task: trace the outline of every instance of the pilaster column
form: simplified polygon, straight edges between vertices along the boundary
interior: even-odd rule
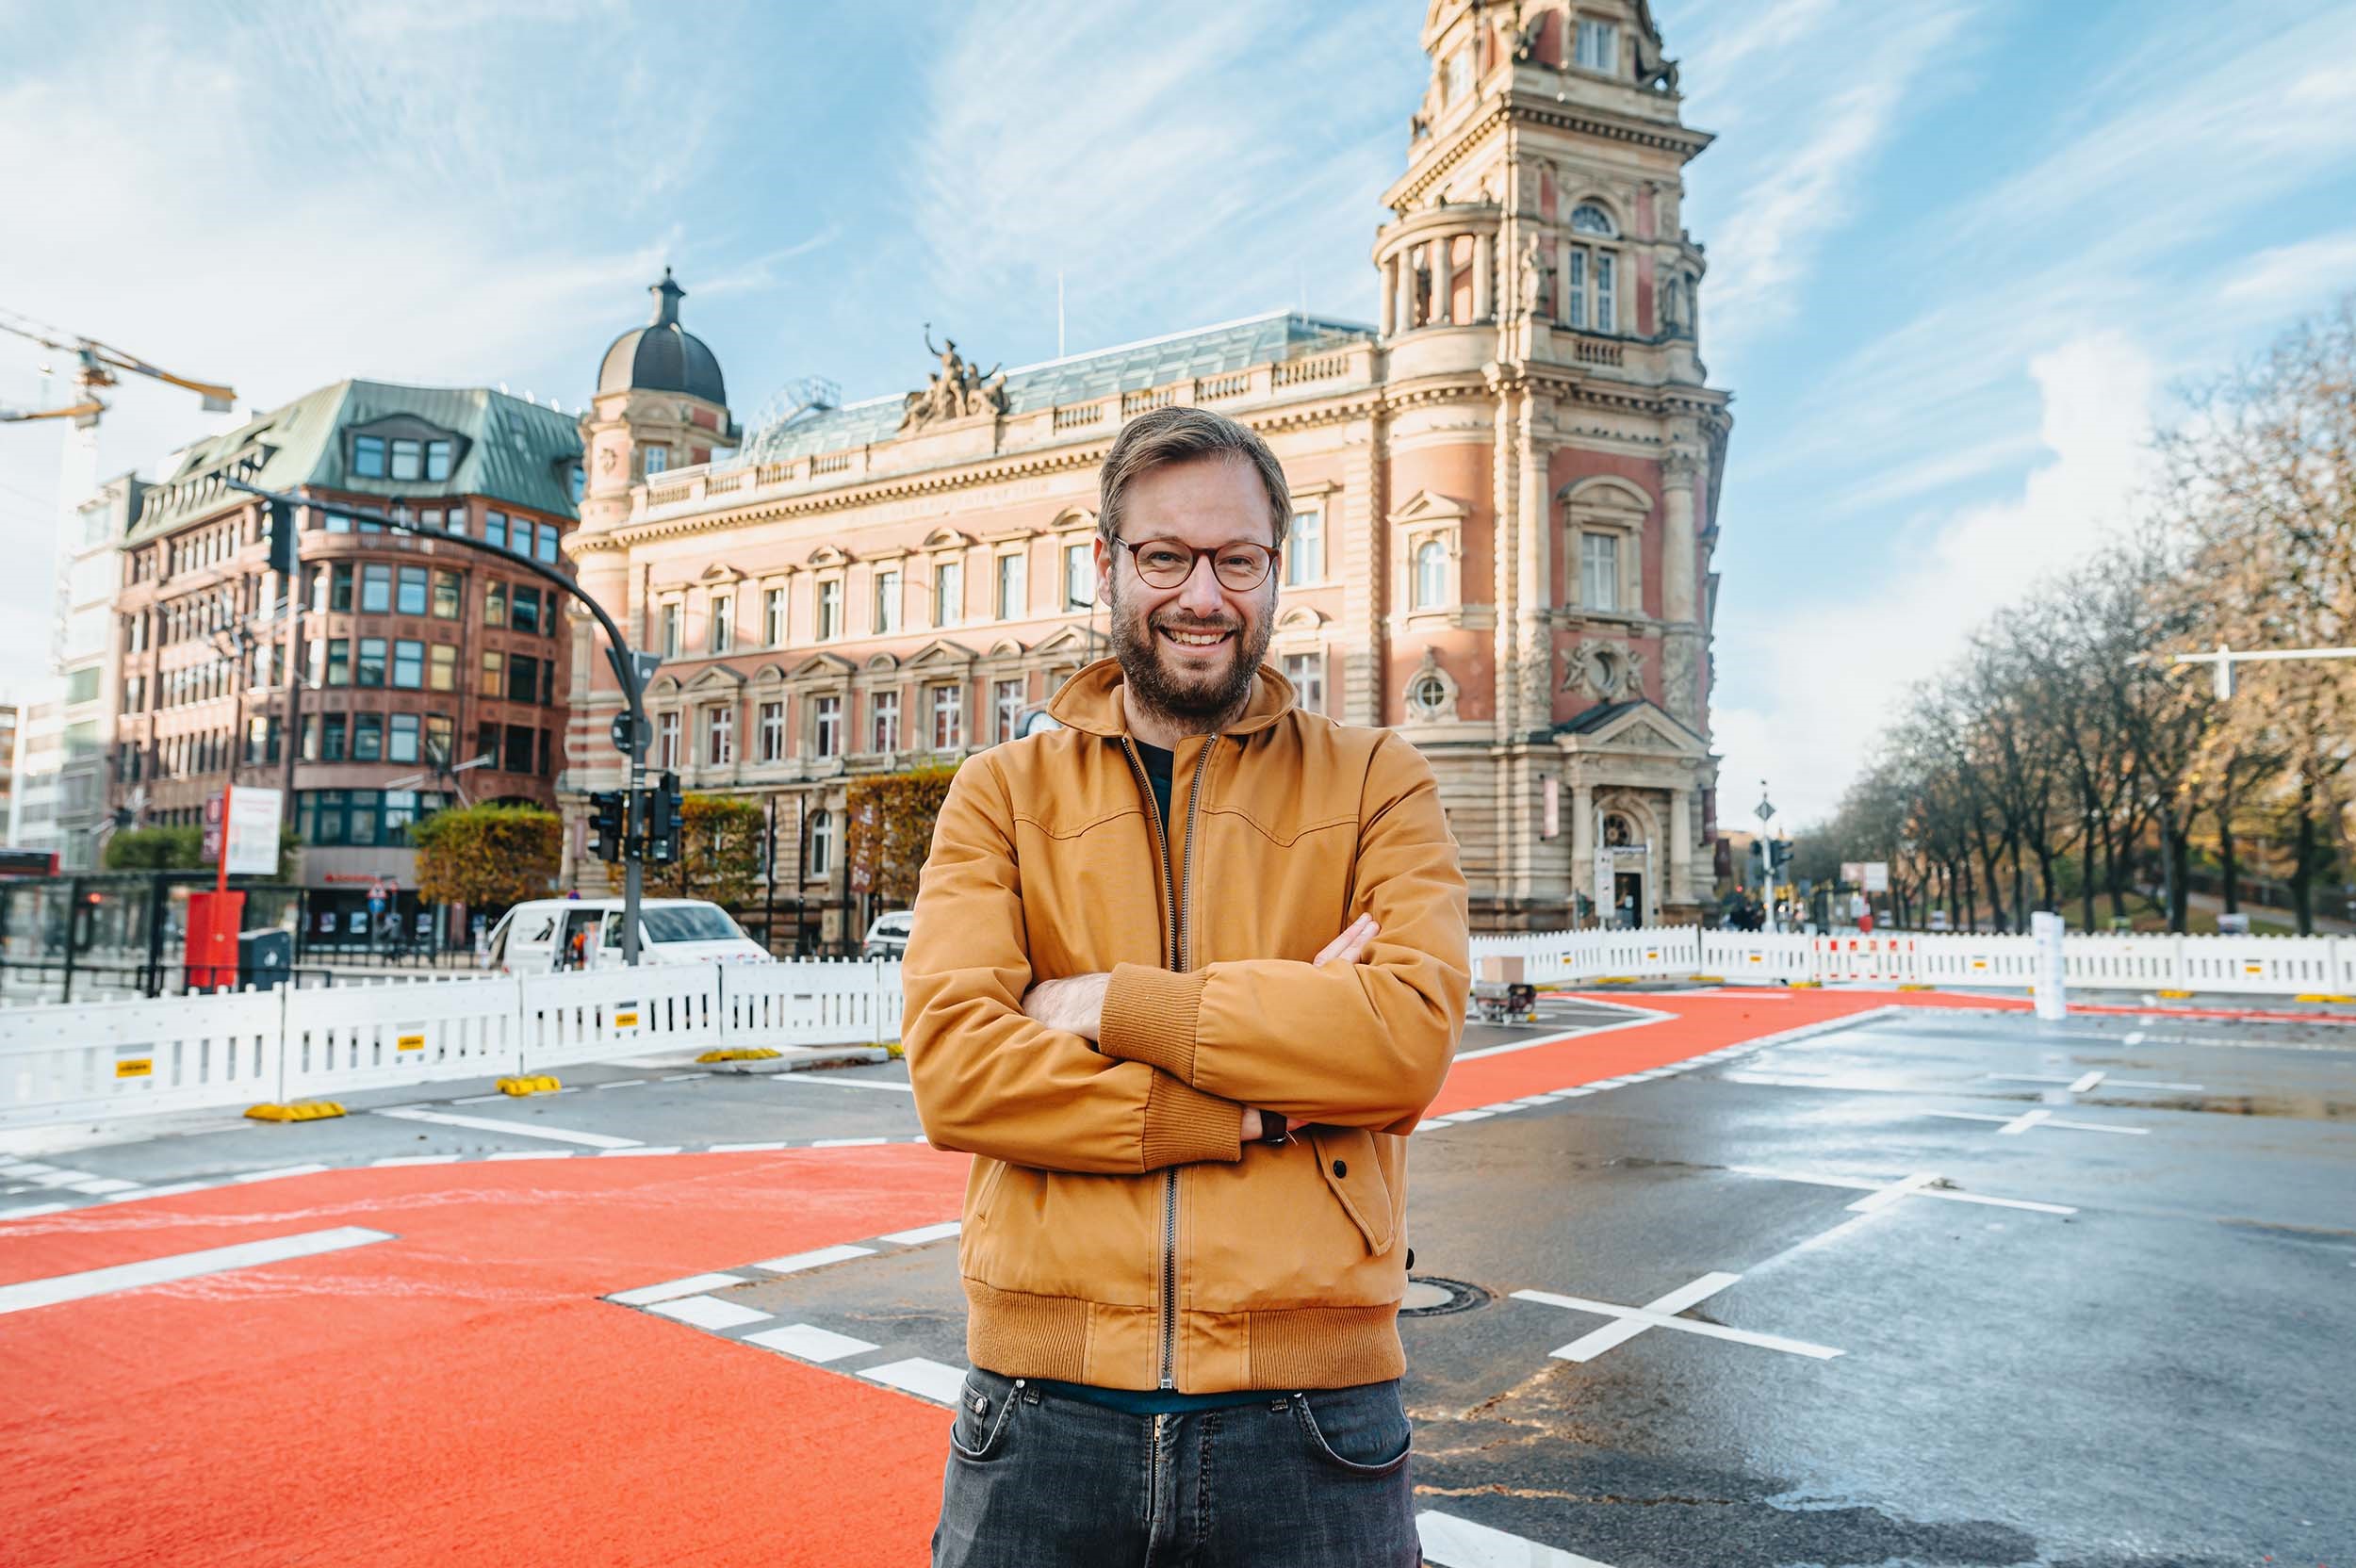
[[[1488,321],[1494,317],[1493,263],[1493,237],[1483,232],[1475,236],[1473,243],[1472,316],[1475,321]]]
[[[1395,256],[1382,264],[1383,296],[1381,306],[1381,333],[1385,338],[1393,335],[1397,330],[1395,319],[1398,302],[1398,282],[1399,259]]]
[[[1554,294],[1554,319],[1566,323],[1572,319],[1570,305],[1573,286],[1572,268],[1573,246],[1559,238],[1556,248],[1557,285]]]
[[[1696,596],[1697,545],[1694,507],[1695,460],[1683,450],[1673,450],[1663,462],[1661,472],[1664,523],[1662,564],[1663,588],[1662,615],[1671,624],[1693,623],[1698,619]]]
[[[1432,324],[1448,324],[1451,320],[1452,271],[1451,237],[1439,236],[1427,242],[1432,258],[1432,270],[1433,282],[1431,316]]]
[[[1552,522],[1546,494],[1546,474],[1535,446],[1536,389],[1526,382],[1515,400],[1514,439],[1516,478],[1517,549],[1516,632],[1520,646],[1519,705],[1513,720],[1520,733],[1527,735],[1546,729],[1550,724],[1553,683],[1550,631],[1548,621]]]
[[[1572,892],[1587,891],[1593,896],[1593,868],[1595,841],[1595,804],[1592,785],[1582,782],[1573,786],[1571,792],[1572,832],[1572,863],[1569,881]]]
[[[1667,902],[1676,905],[1689,905],[1694,902],[1692,873],[1693,792],[1690,787],[1680,784],[1671,790],[1669,836],[1671,841],[1667,859]]]

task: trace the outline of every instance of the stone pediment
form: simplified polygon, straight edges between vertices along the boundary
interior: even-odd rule
[[[855,672],[855,666],[848,661],[833,653],[819,653],[805,661],[793,671],[791,679],[812,679],[832,677],[847,677]]]
[[[733,688],[744,685],[744,676],[728,665],[712,665],[696,675],[689,683],[690,690],[706,690],[713,688]]]
[[[1394,525],[1410,526],[1420,524],[1460,522],[1470,515],[1472,509],[1467,502],[1431,490],[1420,490],[1390,513],[1388,520]]]
[[[1078,628],[1068,626],[1062,628],[1036,645],[1032,651],[1039,653],[1050,653],[1066,650],[1088,652],[1088,639]]]
[[[931,643],[905,662],[910,667],[953,665],[959,666],[971,665],[975,657],[972,650],[955,642],[943,639]]]
[[[1643,698],[1595,707],[1557,729],[1557,739],[1566,748],[1589,753],[1610,751],[1648,754],[1667,759],[1706,760],[1710,755],[1707,742],[1660,707]]]

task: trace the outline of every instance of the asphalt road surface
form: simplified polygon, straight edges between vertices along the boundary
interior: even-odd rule
[[[1526,1063],[1553,1079],[1427,1124],[1414,1139],[1409,1233],[1417,1282],[1404,1334],[1427,1555],[1443,1568],[1796,1568],[1808,1564],[2048,1564],[2057,1568],[2216,1568],[2356,1560],[2356,1027],[2080,1016],[2048,1026],[2020,1013],[1893,1009],[1763,1048],[1720,1047],[1675,1068],[1599,1079],[1577,1065],[1647,1037],[1650,996],[1547,1005],[1529,1028],[1468,1030],[1463,1066]],[[482,1085],[355,1101],[348,1119],[289,1127],[185,1118],[165,1132],[11,1139],[0,1186],[0,1238],[15,1224],[211,1183],[315,1168],[402,1167],[901,1144],[922,1137],[901,1064],[743,1077],[656,1058],[569,1071],[566,1093],[509,1101]],[[600,1309],[644,1315],[649,1331],[803,1363],[846,1380],[943,1401],[965,1365],[953,1203],[937,1196],[796,1252],[707,1259],[702,1275],[614,1280]],[[1775,994],[1686,998],[1685,1016],[1740,1005],[1752,1039],[1816,1004]]]

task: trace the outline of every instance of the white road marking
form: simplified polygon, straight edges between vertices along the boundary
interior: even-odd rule
[[[1418,1513],[1415,1520],[1423,1558],[1433,1568],[1611,1568],[1598,1560],[1546,1545],[1444,1513],[1429,1511]]]
[[[955,1406],[960,1396],[966,1374],[965,1370],[924,1358],[912,1358],[860,1370],[861,1377],[897,1388],[946,1406]]]
[[[1572,1098],[1592,1096],[1597,1090],[1589,1086],[1569,1086],[1553,1091],[1554,1095],[1562,1098]]]
[[[2123,1043],[2128,1046],[2134,1046],[2141,1044],[2145,1037],[2145,1033],[2141,1030],[2129,1032],[2123,1038]]]
[[[117,1179],[95,1178],[74,1184],[70,1190],[92,1196],[123,1193],[141,1186],[139,1183]]]
[[[658,1081],[664,1083],[679,1082],[711,1076],[710,1072],[703,1070],[695,1070],[671,1074],[661,1077]]]
[[[1486,1113],[1492,1115],[1509,1113],[1521,1108],[1519,1102],[1497,1102],[1478,1108]]]
[[[1452,1060],[1458,1063],[1520,1052],[1627,1029],[1648,1026],[1677,1015],[1650,1009],[1628,1008],[1625,1010],[1640,1015],[1619,1022],[1575,1030],[1469,1051],[1460,1051]]]
[[[2103,1071],[2091,1070],[2068,1085],[2069,1092],[2077,1094],[2088,1092],[2103,1080],[2106,1075]]]
[[[457,1162],[460,1156],[455,1154],[439,1154],[435,1155],[418,1155],[379,1158],[370,1162],[371,1168],[391,1168],[444,1165]]]
[[[787,1142],[775,1142],[725,1143],[709,1146],[706,1152],[777,1152],[791,1147]]]
[[[639,1140],[509,1121],[501,1119],[405,1108],[386,1108],[373,1114],[397,1119],[577,1144],[598,1149],[639,1148]]]
[[[874,1344],[807,1324],[796,1324],[744,1336],[744,1341],[810,1362],[824,1364],[878,1348]]]
[[[681,1146],[638,1146],[626,1148],[606,1149],[599,1152],[599,1157],[624,1157],[675,1154],[682,1152]]]
[[[953,1220],[883,1235],[881,1239],[906,1246],[921,1245],[960,1233],[961,1221]]]
[[[1740,1274],[1713,1271],[1638,1309],[1541,1291],[1521,1290],[1512,1293],[1514,1298],[1613,1317],[1619,1320],[1550,1352],[1550,1357],[1583,1363],[1651,1328],[1664,1328],[1818,1359],[1830,1359],[1841,1355],[1841,1350],[1785,1337],[1739,1330],[1674,1315],[1740,1281]]]
[[[1939,1179],[1935,1172],[1922,1172],[1908,1176],[1871,1194],[1849,1206],[1851,1211],[1863,1214],[1876,1212],[1894,1204],[1907,1196],[1931,1185]]]
[[[67,1203],[41,1203],[0,1211],[0,1220],[26,1218],[65,1211],[74,1206]]]
[[[606,1299],[623,1305],[646,1305],[743,1284],[748,1282],[739,1276],[726,1273],[705,1273],[664,1282],[620,1292],[608,1296]]]
[[[2141,1127],[2119,1127],[2081,1122],[2053,1118],[2050,1112],[2039,1110],[2010,1118],[1997,1115],[1954,1111],[1930,1111],[1922,1114],[1939,1118],[2000,1123],[1999,1133],[2017,1133],[2030,1126],[2040,1126],[2129,1135],[2145,1135],[2149,1130]]]
[[[1492,1109],[1469,1109],[1450,1113],[1432,1119],[1434,1122],[1459,1122],[1488,1118],[1497,1114]]]
[[[486,1161],[518,1161],[568,1159],[574,1157],[572,1151],[532,1151],[494,1152],[484,1156]]]
[[[447,1102],[453,1104],[463,1104],[484,1103],[507,1100],[513,1098],[501,1092],[456,1098]]]
[[[41,1172],[29,1174],[29,1179],[38,1185],[54,1188],[70,1188],[82,1182],[95,1179],[92,1173],[78,1170],[45,1168]]]
[[[838,1087],[914,1093],[912,1084],[880,1080],[829,1078],[808,1072],[788,1072],[774,1075],[769,1081],[780,1084],[806,1084]]]
[[[2071,1206],[1988,1196],[1952,1189],[1926,1186],[1911,1188],[1902,1196],[1928,1198],[2027,1210],[2058,1215],[2073,1215],[2080,1211]],[[1882,1190],[1882,1184],[1868,1180],[1821,1174],[1786,1171],[1764,1168],[1728,1167],[1734,1173],[1798,1184],[1823,1185],[1873,1192]]]
[[[1993,1081],[2066,1085],[2072,1092],[2087,1092],[2097,1083],[2106,1083],[2114,1087],[2196,1092],[2202,1092],[2205,1086],[2185,1083],[2119,1079],[2100,1071],[2091,1071],[2075,1080],[2067,1079],[2059,1075],[1986,1074],[1987,1079]]]
[[[323,1164],[304,1164],[241,1173],[226,1178],[229,1182],[240,1184],[275,1180],[327,1171],[331,1168]]]
[[[0,1287],[0,1315],[293,1259],[393,1239],[392,1233],[360,1227],[339,1227],[270,1239],[200,1250],[39,1280]]]
[[[875,1146],[883,1144],[890,1140],[880,1136],[820,1139],[812,1142],[810,1148],[840,1148]]]
[[[727,1330],[770,1319],[772,1315],[702,1294],[647,1306],[649,1312],[708,1330]]]
[[[221,1184],[211,1181],[192,1181],[183,1183],[141,1189],[110,1196],[105,1200],[110,1203],[170,1196],[208,1189]]]
[[[770,1273],[791,1273],[822,1266],[858,1257],[874,1254],[875,1249],[848,1244],[843,1244],[784,1256],[750,1266]]]
[[[626,1086],[640,1086],[650,1081],[643,1078],[605,1082],[584,1086],[597,1090],[601,1090]]]

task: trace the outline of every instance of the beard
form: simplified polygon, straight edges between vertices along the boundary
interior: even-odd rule
[[[1252,680],[1272,635],[1273,615],[1263,615],[1252,627],[1227,616],[1203,621],[1165,607],[1153,619],[1170,629],[1232,634],[1215,652],[1226,656],[1197,671],[1175,666],[1162,641],[1130,595],[1116,589],[1109,617],[1109,637],[1130,692],[1143,706],[1197,734],[1209,732],[1239,711],[1248,699]]]

